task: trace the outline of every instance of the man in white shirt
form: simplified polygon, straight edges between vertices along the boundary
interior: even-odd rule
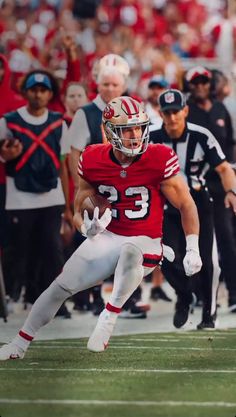
[[[53,95],[51,79],[45,71],[33,71],[26,76],[22,86],[22,91],[27,101],[26,106],[20,108],[13,112],[5,114],[0,121],[0,139],[2,143],[0,150],[0,155],[6,162],[6,207],[9,224],[9,247],[12,253],[13,259],[9,275],[6,276],[7,293],[17,302],[23,286],[25,286],[25,302],[33,303],[38,296],[52,281],[64,264],[60,233],[61,221],[61,216],[65,208],[64,214],[69,222],[73,220],[69,205],[69,201],[65,200],[64,191],[67,197],[67,171],[65,165],[65,157],[70,151],[70,147],[65,138],[66,126],[61,114],[49,111],[47,106]]]

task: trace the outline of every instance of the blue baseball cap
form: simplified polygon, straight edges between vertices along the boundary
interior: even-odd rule
[[[164,88],[168,88],[169,86],[169,84],[167,80],[161,75],[156,75],[149,80],[148,84],[148,88],[152,88],[158,86],[156,87]]]
[[[186,105],[186,101],[185,97],[182,93],[182,92],[176,89],[169,89],[165,91],[159,96],[159,101],[160,111],[175,110],[179,110],[183,109]]]
[[[40,73],[33,73],[35,74],[31,74],[26,81],[25,86],[25,90],[26,90],[35,86],[36,85],[42,85],[47,88],[47,89],[52,90],[52,85],[50,79],[46,74]]]

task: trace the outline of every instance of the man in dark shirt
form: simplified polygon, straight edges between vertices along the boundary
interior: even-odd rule
[[[220,144],[222,149],[225,154],[228,161],[233,161],[233,148],[234,144],[232,124],[230,115],[224,104],[220,101],[212,98],[211,87],[212,73],[203,67],[194,67],[187,72],[185,77],[190,93],[188,101],[189,108],[188,121],[194,123],[198,124],[210,130]],[[236,313],[236,281],[234,272],[236,269],[236,244],[233,230],[232,213],[224,207],[224,191],[218,175],[214,171],[210,170],[207,175],[207,184],[213,200],[214,222],[217,244],[220,257],[220,263],[222,274],[227,286],[228,292],[228,303],[231,311]]]
[[[236,189],[236,179],[233,171],[226,159],[220,145],[210,131],[200,126],[185,121],[188,115],[188,108],[183,95],[180,91],[171,89],[166,91],[160,95],[159,101],[163,125],[151,134],[151,141],[155,143],[163,143],[173,148],[179,158],[181,171],[188,184],[198,209],[200,224],[200,252],[203,264],[199,280],[203,295],[203,307],[202,320],[197,329],[214,329],[216,316],[216,302],[219,274],[214,273],[212,255],[214,226],[213,221],[212,202],[206,186],[205,174],[209,166],[216,171],[219,176],[226,194],[225,203],[227,207],[231,206],[236,213],[236,197],[234,193]],[[165,261],[163,265],[164,275],[176,291],[177,295],[176,311],[174,317],[174,325],[178,328],[183,326],[187,321],[192,299],[192,282],[185,274],[181,264],[185,249],[185,242],[181,230],[181,220],[175,209],[168,203],[166,207],[164,219],[164,233],[163,242],[174,249],[176,257],[172,264]]]

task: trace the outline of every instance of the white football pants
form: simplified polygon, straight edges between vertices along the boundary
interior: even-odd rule
[[[114,274],[114,284],[113,289],[109,303],[116,307],[121,308],[146,275],[153,271],[155,267],[154,263],[161,259],[162,255],[161,239],[153,239],[143,236],[129,237],[116,235],[105,230],[103,233],[91,239],[86,239],[65,264],[62,272],[50,286],[42,293],[33,306],[29,315],[22,329],[22,331],[33,337],[40,328],[51,320],[55,315],[61,304],[70,296],[78,292],[93,286]],[[148,261],[143,265],[145,259]]]

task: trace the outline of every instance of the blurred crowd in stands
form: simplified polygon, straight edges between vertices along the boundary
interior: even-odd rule
[[[188,84],[185,77],[186,69],[203,62],[207,64],[206,73],[201,74],[203,67],[199,67],[199,75],[205,77],[209,88],[206,99],[224,101],[230,116],[235,113],[234,82],[235,67],[236,16],[229,6],[229,2],[222,0],[78,0],[0,0],[0,117],[28,103],[25,96],[21,95],[22,85],[29,76],[39,70],[50,79],[50,89],[53,93],[47,107],[64,115],[63,119],[69,127],[78,108],[95,99],[98,91],[104,107],[106,102],[103,90],[96,90],[100,81],[102,87],[102,75],[108,78],[111,74],[102,74],[99,64],[101,58],[108,54],[115,54],[124,58],[128,65],[128,74],[123,74],[128,94],[145,102],[147,111],[153,125],[159,125],[161,121],[158,109],[158,96],[168,87],[177,88],[185,92],[190,93]],[[5,195],[4,166],[0,162],[0,208],[2,216],[1,230],[5,229],[4,213]],[[231,123],[233,128],[230,140],[230,148],[234,147],[236,118],[232,117]],[[72,151],[82,152],[79,145],[74,144],[76,140],[75,133],[71,134]],[[153,299],[168,298],[164,293],[151,294]],[[72,203],[74,183],[70,176],[70,198]],[[233,284],[232,305],[236,305],[236,290]],[[1,234],[1,245],[5,245],[6,232]],[[65,260],[71,253],[71,249],[65,248]],[[75,127],[82,134],[84,128],[81,124]],[[76,125],[77,116],[69,131],[73,133],[73,126]],[[230,162],[235,162],[232,151],[229,158]],[[122,82],[121,92],[125,90]],[[63,228],[69,226],[65,221]],[[73,242],[73,249],[78,243]],[[103,110],[100,103],[99,112]]]
[[[1,2],[0,15],[0,51],[7,57],[12,74],[12,88],[17,89],[19,78],[29,70],[41,67],[50,69],[60,79],[64,79],[67,66],[67,55],[62,40],[64,32],[72,38],[79,57],[78,73],[80,80],[88,86],[92,95],[93,81],[91,75],[94,62],[101,57],[108,53],[115,53],[124,57],[130,65],[131,73],[129,84],[129,91],[142,95],[146,94],[146,80],[154,73],[163,73],[172,86],[180,86],[183,69],[183,58],[206,58],[210,60],[218,59],[219,63],[229,72],[233,65],[236,23],[234,14],[228,18],[230,13],[228,2],[224,0],[207,1],[203,0],[84,0],[77,1],[69,0],[6,0]]]

